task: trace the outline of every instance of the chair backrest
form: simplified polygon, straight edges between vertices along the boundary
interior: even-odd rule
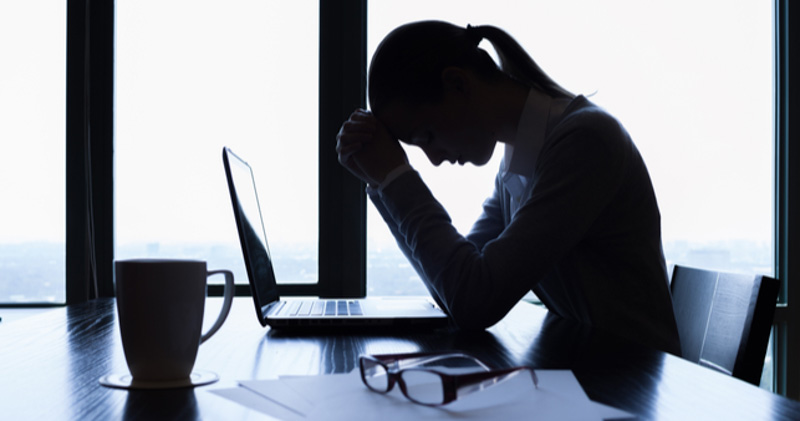
[[[759,385],[773,319],[779,287],[779,283],[776,279],[760,275],[745,275],[711,271],[675,265],[671,280],[671,288],[674,308],[681,344],[683,358],[731,375],[755,385]]]

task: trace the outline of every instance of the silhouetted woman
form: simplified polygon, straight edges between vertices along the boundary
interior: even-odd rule
[[[342,126],[336,142],[340,161],[345,167],[368,184],[368,194],[431,293],[459,327],[467,329],[486,328],[496,323],[531,289],[551,312],[677,354],[681,353],[661,244],[660,215],[646,165],[625,129],[614,118],[582,96],[573,95],[548,77],[512,37],[494,26],[460,27],[436,20],[406,24],[392,31],[377,48],[370,66],[368,84],[371,111],[356,110]],[[485,201],[482,214],[466,237],[458,234],[448,215],[410,165],[398,140],[421,148],[435,166],[444,161],[482,165],[489,161],[498,141],[505,144],[505,153],[492,196]],[[500,58],[500,67],[478,45],[482,39],[490,42]]]

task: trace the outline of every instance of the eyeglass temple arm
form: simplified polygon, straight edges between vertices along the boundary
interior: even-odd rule
[[[465,358],[473,361],[485,370],[489,370],[488,366],[477,358],[463,353],[456,352],[452,353],[418,353],[392,354],[372,355],[372,357],[388,364],[392,363],[396,364],[395,368],[400,369],[429,363],[444,359],[457,358]]]
[[[538,388],[538,378],[533,370],[527,367],[512,367],[514,368],[503,369],[486,372],[481,372],[457,375],[443,375],[443,381],[452,381],[454,386],[450,390],[455,391],[456,396],[445,396],[446,403],[468,394],[483,390],[521,373],[529,373],[535,387]]]

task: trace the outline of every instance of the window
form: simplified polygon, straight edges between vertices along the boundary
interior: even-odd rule
[[[25,2],[3,2],[0,6],[0,40],[4,57],[0,72],[0,114],[2,118],[0,137],[3,141],[3,152],[0,156],[0,196],[3,202],[0,212],[0,304],[65,303],[65,119],[66,85],[65,79],[66,59],[66,6],[64,1],[48,1],[44,4]]]
[[[319,5],[315,2],[270,2],[242,0],[228,2],[162,1],[117,1],[116,44],[116,258],[157,257],[206,259],[210,268],[231,268],[237,283],[248,283],[221,160],[222,146],[228,146],[253,166],[278,281],[297,283],[317,282],[318,194],[318,81]]]

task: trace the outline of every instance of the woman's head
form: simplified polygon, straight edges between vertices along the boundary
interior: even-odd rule
[[[448,23],[436,21],[425,21],[407,24],[399,27],[386,36],[375,52],[371,62],[368,83],[370,105],[374,112],[380,113],[389,102],[400,102],[413,106],[440,102],[443,94],[442,72],[445,68],[454,66],[480,70],[482,75],[488,78],[499,77],[499,72],[491,58],[484,51],[476,48],[480,40],[468,36],[465,29]]]
[[[391,32],[378,47],[371,62],[368,84],[370,105],[376,117],[384,123],[392,134],[404,141],[421,147],[435,165],[445,161],[482,165],[490,159],[498,136],[498,115],[503,107],[491,107],[495,94],[509,85],[528,93],[524,87],[533,88],[554,97],[572,96],[547,76],[513,38],[502,30],[491,26],[459,27],[442,21],[423,21],[404,25]],[[485,50],[477,47],[483,38],[491,42],[500,60],[500,68]]]
[[[378,47],[371,61],[368,84],[370,105],[375,114],[380,114],[389,103],[398,102],[411,106],[426,104],[435,104],[441,101],[444,93],[442,72],[450,66],[469,70],[488,83],[508,77],[555,97],[572,95],[549,78],[513,38],[504,31],[493,26],[461,27],[443,21],[420,21],[400,26],[387,35]],[[491,42],[500,60],[500,69],[486,51],[477,47],[483,38]]]

